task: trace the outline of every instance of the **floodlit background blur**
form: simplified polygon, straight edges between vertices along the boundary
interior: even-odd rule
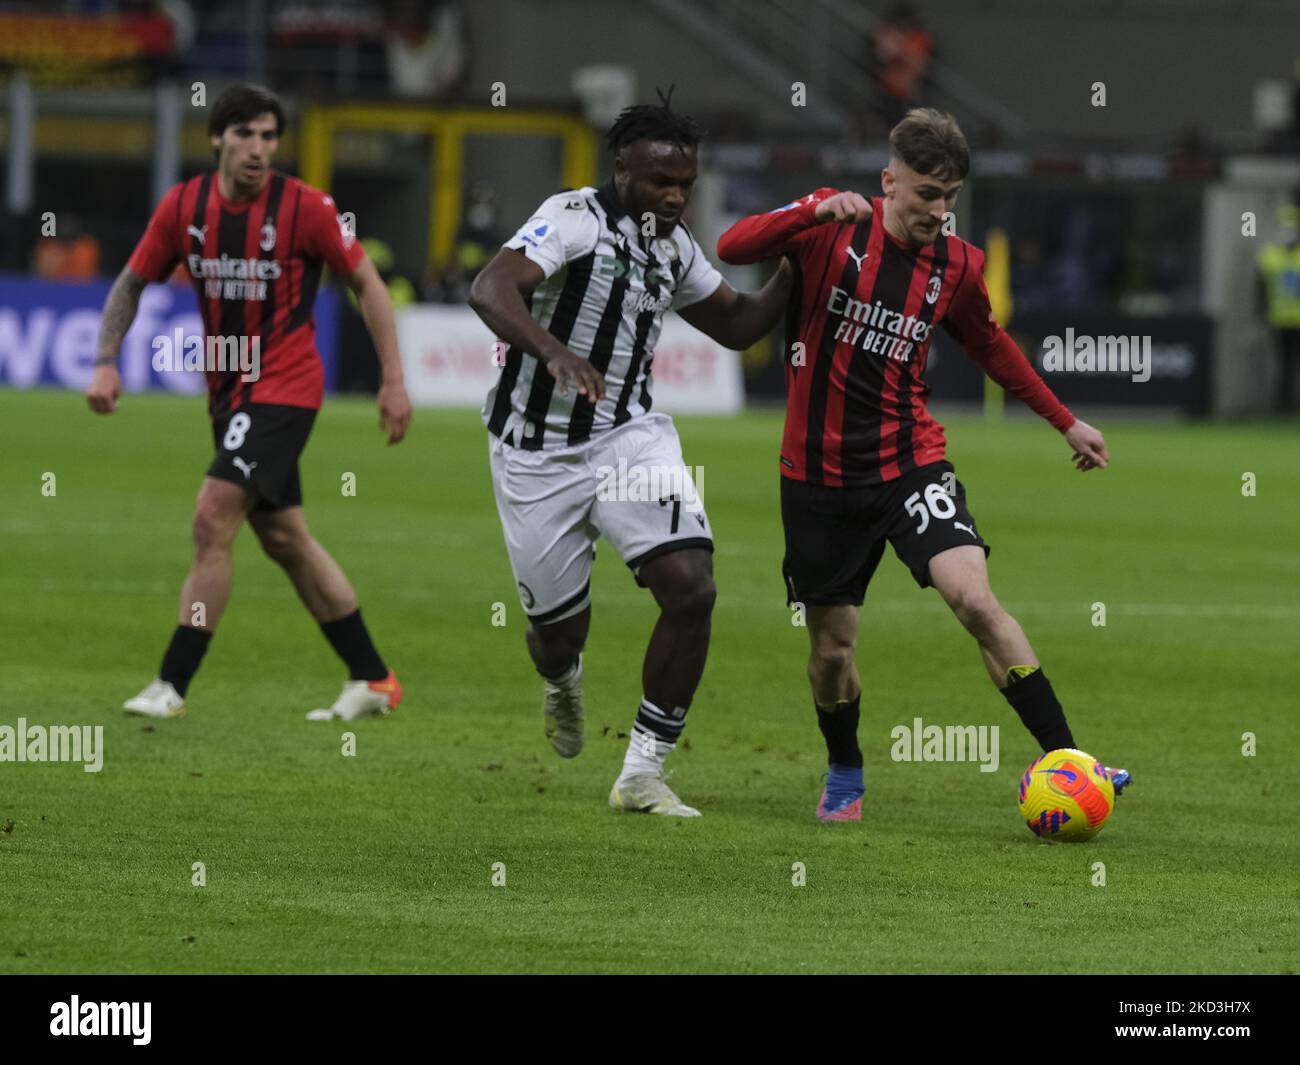
[[[544,197],[563,187],[602,182],[612,168],[601,137],[618,109],[675,85],[673,102],[709,130],[689,222],[707,252],[732,221],[828,184],[878,195],[887,131],[909,106],[926,103],[955,113],[973,146],[973,171],[958,207],[958,233],[989,250],[989,282],[999,314],[1036,363],[1042,337],[1066,333],[1152,337],[1153,377],[1139,384],[1126,375],[1054,375],[1048,382],[1071,406],[1230,417],[1294,404],[1295,381],[1283,393],[1283,348],[1300,361],[1300,265],[1293,205],[1300,190],[1300,10],[1292,0],[1112,0],[1083,16],[1076,5],[1029,0],[923,0],[914,4],[841,0],[389,0],[56,0],[0,4],[0,201],[0,386],[83,388],[89,377],[98,308],[167,186],[211,166],[206,107],[233,81],[263,82],[283,96],[290,119],[275,165],[329,190],[355,223],[399,304],[408,382],[417,402],[476,406],[495,375],[490,343],[463,301],[474,274]],[[781,355],[777,336],[736,357],[682,327],[668,330],[656,373],[661,408],[722,411],[780,399]],[[349,300],[325,289],[319,313],[321,347],[334,389],[371,390],[378,374],[365,330]],[[159,379],[148,367],[149,336],[199,325],[186,286],[155,286],[123,351],[126,387],[198,391],[200,382]],[[938,404],[989,402],[979,370],[942,338],[928,373]],[[765,270],[727,269],[736,286],[753,287]]]

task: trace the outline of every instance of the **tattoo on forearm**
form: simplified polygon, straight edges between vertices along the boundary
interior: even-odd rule
[[[137,310],[139,298],[146,283],[127,270],[123,270],[114,283],[106,300],[102,314],[97,350],[100,359],[111,357],[115,359],[120,346],[134,319]]]

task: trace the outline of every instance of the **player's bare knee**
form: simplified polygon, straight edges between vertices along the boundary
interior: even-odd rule
[[[554,642],[546,637],[540,627],[530,624],[525,633],[526,644],[535,657],[548,654]]]
[[[526,632],[526,638],[531,645],[549,653],[566,653],[571,649],[581,650],[581,641],[575,632],[571,631],[571,626],[562,621],[549,624],[530,624]]]
[[[530,624],[525,633],[525,640],[536,665],[545,670],[558,670],[567,667],[582,652],[584,642],[576,633],[570,632],[564,625],[542,625]]]
[[[692,559],[682,555],[677,557],[669,556],[658,564],[649,583],[663,614],[686,620],[708,620],[716,603],[716,588],[712,575],[711,559],[707,556],[701,559]]]
[[[210,501],[200,499],[193,516],[192,533],[196,554],[203,555],[213,551],[227,550],[234,539],[229,519],[218,505]]]
[[[954,614],[967,630],[977,636],[985,634],[996,628],[1005,612],[992,594],[983,592],[974,592],[960,594],[951,603]]]
[[[707,573],[696,573],[680,589],[675,597],[674,612],[682,616],[700,619],[707,619],[713,611],[717,599],[716,587],[711,575]]]
[[[261,546],[266,555],[281,566],[291,566],[301,558],[304,552],[305,538],[292,530],[275,527],[259,530],[258,534]]]
[[[856,648],[855,642],[827,638],[815,641],[811,650],[809,665],[810,676],[825,678],[839,678],[852,669],[855,658]]]
[[[856,633],[846,628],[828,627],[810,631],[811,640],[808,672],[815,689],[830,685],[838,687],[852,670],[856,652]]]

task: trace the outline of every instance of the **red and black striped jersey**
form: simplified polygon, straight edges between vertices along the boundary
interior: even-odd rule
[[[787,255],[796,272],[787,319],[786,367],[787,413],[780,463],[783,476],[826,486],[855,486],[885,482],[944,457],[944,428],[929,414],[924,373],[935,326],[942,325],[997,382],[1063,432],[1075,421],[993,317],[983,276],[984,253],[961,238],[941,234],[932,245],[908,246],[885,231],[882,198],[872,199],[873,216],[864,223],[820,223],[815,216],[816,205],[839,190],[823,188],[780,209],[740,220],[719,239],[718,254],[726,262],[740,264]]]
[[[323,397],[323,369],[315,341],[313,308],[324,262],[339,276],[349,276],[364,259],[364,252],[326,194],[294,178],[272,170],[255,200],[234,203],[222,197],[216,172],[202,174],[172,187],[161,201],[127,266],[145,281],[164,281],[178,262],[184,263],[195,289],[207,338],[242,338],[258,344],[260,363],[257,380],[241,380],[240,370],[208,370],[209,412],[216,419],[247,403],[269,403],[318,409]]]

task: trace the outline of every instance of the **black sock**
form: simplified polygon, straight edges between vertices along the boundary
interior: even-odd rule
[[[389,671],[374,646],[358,609],[351,614],[331,622],[320,623],[321,630],[335,651],[349,668],[351,680],[382,681],[388,676]]]
[[[160,666],[159,677],[172,685],[181,696],[185,696],[189,685],[200,664],[212,637],[211,632],[182,625],[177,625]]]
[[[686,714],[689,707],[673,707],[667,703],[668,709],[650,702],[643,696],[637,713],[632,732],[633,742],[640,744],[648,734],[653,736],[658,742],[672,746],[677,743],[684,728]]]
[[[860,693],[850,701],[839,701],[827,709],[814,703],[820,728],[827,745],[829,762],[848,767],[859,768],[864,765],[857,738],[860,710]]]
[[[1027,728],[1045,751],[1075,747],[1074,740],[1060,703],[1043,671],[1039,668],[1027,675],[1014,680],[1002,690],[1005,697]]]

